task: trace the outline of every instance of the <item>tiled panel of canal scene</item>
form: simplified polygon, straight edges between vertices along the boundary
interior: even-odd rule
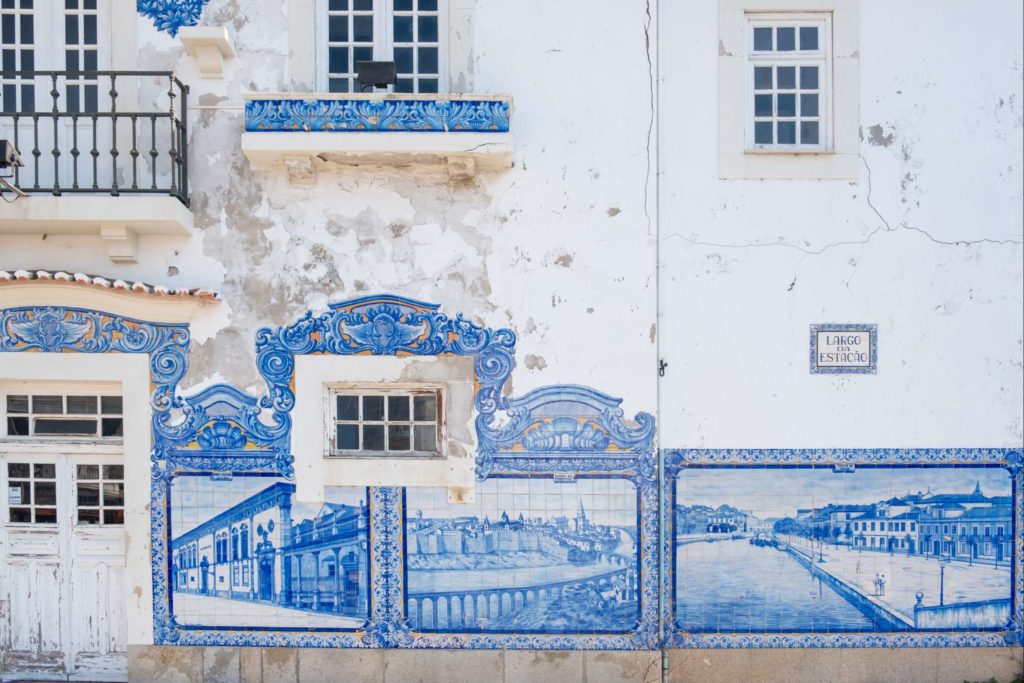
[[[446,489],[406,489],[407,616],[414,629],[419,631],[577,633],[625,632],[634,629],[639,616],[637,551],[638,500],[636,487],[626,479],[580,478],[564,484],[548,478],[494,478],[478,483],[475,502],[468,504],[448,504]]]
[[[677,629],[690,632],[846,632],[924,630],[979,630],[1005,627],[1010,617],[1013,507],[1010,474],[1003,468],[969,467],[864,467],[850,468],[685,468],[677,478],[674,500],[675,561],[674,565],[675,617]]]
[[[367,490],[363,488],[327,489],[326,503],[310,505],[294,501],[295,484],[272,476],[236,476],[220,480],[205,476],[181,476],[174,478],[171,489],[170,570],[169,582],[172,589],[172,611],[178,625],[219,628],[238,627],[289,629],[352,629],[363,625],[368,613],[368,523]]]

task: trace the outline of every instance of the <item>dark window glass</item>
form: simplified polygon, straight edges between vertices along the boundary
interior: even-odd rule
[[[818,49],[818,31],[817,27],[800,27],[799,31],[800,49],[805,51]]]
[[[358,450],[358,425],[338,425],[336,429],[336,449],[341,450]]]
[[[344,93],[349,92],[349,87],[350,79],[346,78],[331,78],[329,81],[329,92],[336,93]]]
[[[756,27],[754,30],[754,50],[759,51],[772,51],[772,29],[769,27]]]
[[[348,9],[348,0],[330,0],[329,5],[329,11],[344,11]]]
[[[63,397],[59,396],[32,396],[32,404],[33,412],[43,414],[63,414]]]
[[[4,84],[2,88],[2,104],[4,112],[14,112],[18,109],[17,90],[17,86],[12,84]]]
[[[33,15],[29,14],[25,14],[20,16],[21,34],[20,39],[22,44],[29,44],[34,43],[34,26]]]
[[[794,89],[796,86],[796,67],[777,67],[777,87],[780,89]]]
[[[86,15],[83,17],[84,29],[84,39],[83,43],[87,45],[97,45],[97,19],[96,15]]]
[[[776,51],[791,51],[795,50],[795,28],[791,27],[780,27],[776,29]]]
[[[393,9],[396,11],[412,11],[412,0],[394,0],[393,5]]]
[[[418,71],[423,74],[433,74],[438,72],[438,48],[434,47],[418,47],[419,66]]]
[[[34,85],[22,85],[20,89],[21,103],[21,110],[26,113],[31,113],[35,112],[34,93]]]
[[[363,425],[363,443],[362,450],[369,451],[383,451],[385,446],[384,425]]]
[[[28,49],[23,49],[21,52],[21,69],[28,71],[34,70],[34,50]]]
[[[56,485],[54,482],[36,481],[34,484],[34,488],[33,492],[34,498],[33,502],[37,505],[56,505]]]
[[[353,54],[354,62],[373,61],[373,47],[357,47],[353,49]]]
[[[331,73],[349,73],[349,48],[345,47],[329,47],[329,63],[328,68]]]
[[[2,51],[2,68],[5,70],[12,71],[17,69],[16,62],[16,51],[12,49],[6,49]]]
[[[384,396],[364,396],[362,399],[362,419],[365,421],[384,421]]]
[[[353,16],[353,40],[359,42],[373,42],[373,20],[372,16],[361,15]]]
[[[803,121],[800,126],[801,144],[819,144],[819,124],[815,121]]]
[[[107,506],[120,506],[124,504],[124,483],[113,483],[105,482],[102,489],[103,493],[103,504]]]
[[[98,506],[100,502],[100,493],[99,495],[100,486],[98,482],[82,482],[80,481],[77,486],[77,504],[80,506]]]
[[[76,470],[78,479],[99,479],[99,465],[86,465],[78,464]]]
[[[65,44],[70,45],[76,45],[79,43],[78,18],[76,15],[65,15]]]
[[[40,418],[35,420],[35,434],[42,435],[95,435],[97,432],[97,420],[93,419],[44,419]]]
[[[426,452],[436,452],[437,448],[436,439],[436,428],[432,425],[418,425],[414,427],[414,450]]]
[[[25,417],[7,417],[7,433],[11,436],[29,436],[29,418]]]
[[[777,105],[777,115],[781,117],[796,116],[796,98],[795,94],[779,94],[777,97],[776,107]]]
[[[67,112],[75,113],[80,112],[80,88],[77,86],[67,86],[66,91],[66,99],[65,108]],[[69,71],[72,70],[69,66]]]
[[[8,476],[12,478],[28,478],[30,475],[30,465],[27,463],[8,463]]]
[[[97,54],[96,50],[86,50],[84,53],[84,70],[89,71],[97,71]],[[96,111],[95,107],[90,111]]]
[[[10,508],[10,521],[13,523],[32,523],[31,509],[27,508]]]
[[[339,396],[336,397],[336,405],[337,409],[336,420],[358,421],[359,417],[358,396]]]
[[[777,122],[777,140],[778,144],[796,144],[796,126],[795,122]]]
[[[801,94],[800,99],[800,104],[801,116],[805,116],[809,117],[818,115],[818,94]]]
[[[426,396],[414,396],[414,419],[418,421],[433,421],[437,419],[436,397],[431,394]]]
[[[28,397],[23,395],[11,395],[7,397],[7,413],[28,413]]]
[[[124,469],[123,465],[103,465],[103,477],[106,479],[114,479],[123,480],[124,476]]]
[[[103,518],[104,524],[124,524],[124,511],[121,509],[103,510]]]
[[[106,437],[123,437],[123,418],[103,418],[101,421],[101,436]]]
[[[772,116],[772,96],[769,94],[765,95],[755,95],[755,116]]]
[[[772,89],[772,67],[754,67],[754,88],[757,90]]]
[[[413,79],[405,78],[403,79],[401,78],[397,80],[395,88],[395,92],[406,93],[410,93],[414,92],[414,83]]]
[[[79,524],[98,524],[100,520],[100,514],[98,509],[78,509],[77,514],[77,520]]]
[[[394,37],[394,42],[412,42],[413,38],[413,17],[409,16],[395,16],[393,21]]]
[[[329,42],[346,42],[348,39],[348,16],[329,16]]]
[[[418,5],[418,9],[421,11],[437,11],[438,5],[436,0],[419,0]]]
[[[771,122],[755,122],[755,144],[772,144],[773,140],[773,126]]]
[[[373,0],[353,0],[353,9],[360,11],[369,11],[373,9]]]
[[[33,464],[33,474],[35,478],[46,479],[55,479],[55,464],[43,464]]]
[[[406,425],[391,425],[388,429],[388,450],[397,451],[401,451],[410,450],[410,428]]]
[[[68,414],[97,414],[97,398],[94,396],[67,396],[67,410]]]
[[[418,36],[418,40],[422,42],[436,42],[438,39],[438,18],[435,16],[419,16],[417,22]]]
[[[819,87],[818,74],[818,67],[810,66],[800,67],[800,87],[803,89],[816,89]]]
[[[123,400],[121,396],[104,396],[100,398],[101,406],[101,414],[122,414],[123,410]]]
[[[409,47],[397,47],[394,51],[394,56],[397,73],[405,74],[412,73],[414,68],[413,61],[413,48]]]
[[[391,421],[402,421],[409,420],[410,410],[410,399],[406,396],[390,396],[388,399],[388,419]]]

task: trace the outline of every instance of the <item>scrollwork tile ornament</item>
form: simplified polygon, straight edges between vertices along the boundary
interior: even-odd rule
[[[510,103],[504,99],[448,100],[439,95],[438,99],[387,99],[383,100],[349,99],[258,99],[245,102],[245,128],[247,132],[359,132],[363,131],[386,132],[410,131],[423,133],[456,131],[463,132],[494,133],[509,132]]]
[[[136,12],[151,19],[158,30],[168,33],[171,37],[175,37],[181,27],[198,25],[202,12],[209,0],[136,0]]]

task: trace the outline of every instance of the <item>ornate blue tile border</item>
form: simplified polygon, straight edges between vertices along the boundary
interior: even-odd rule
[[[1021,449],[805,449],[701,450],[672,449],[663,451],[666,475],[662,492],[666,500],[666,556],[663,600],[667,647],[692,648],[857,647],[968,647],[1020,645],[1024,640],[1024,461]],[[685,473],[705,472],[720,475],[732,470],[748,480],[755,471],[763,487],[773,475],[784,472],[815,470],[848,475],[863,472],[966,472],[969,467],[971,474],[988,469],[1006,470],[1009,496],[985,497],[979,483],[973,494],[937,497],[935,501],[956,511],[956,498],[967,503],[966,508],[1009,504],[1008,519],[1012,518],[1012,558],[1008,558],[1009,599],[989,601],[1009,608],[1006,624],[989,628],[913,628],[918,615],[935,614],[936,608],[920,608],[923,596],[919,592],[913,620],[888,633],[884,628],[850,629],[833,628],[807,632],[748,628],[743,632],[720,625],[688,631],[676,625],[681,606],[677,601],[675,580],[677,555],[683,544],[706,540],[713,544],[738,529],[734,520],[729,527],[714,528],[704,539],[687,537],[686,529],[676,529],[680,513],[705,515],[713,522],[745,516],[736,506],[678,506],[678,482]],[[790,552],[814,575],[837,587],[857,604],[871,608],[872,598],[855,595],[813,565],[824,560],[823,548],[833,543],[838,556],[841,542],[827,532],[809,536],[802,560],[798,549],[783,537],[777,526],[742,536],[779,549],[764,552]],[[916,524],[951,522],[953,518],[927,517],[917,513],[889,517],[888,508],[905,509],[926,501],[933,491],[879,502],[884,511],[880,515],[875,505],[845,506],[829,504],[821,508],[802,511],[807,525],[828,523],[820,510],[842,514],[844,520],[871,519],[913,520]],[[939,554],[929,558],[937,564],[958,559],[956,550],[936,539]],[[862,532],[859,538],[850,538],[851,548],[873,558]],[[904,543],[898,555],[929,552]],[[875,557],[892,557],[893,547],[883,550],[880,541]],[[987,603],[962,603],[966,609],[986,609]],[[772,492],[785,498],[786,492]],[[816,552],[823,555],[815,561]]]
[[[434,98],[382,99],[350,98],[314,99],[251,99],[245,103],[245,131],[250,132],[457,132],[504,133],[509,131],[510,99],[478,99],[439,95]]]
[[[136,0],[137,12],[141,15],[152,19],[157,29],[166,32],[173,37],[177,35],[178,30],[184,26],[194,26],[199,23],[203,9],[210,0]]]

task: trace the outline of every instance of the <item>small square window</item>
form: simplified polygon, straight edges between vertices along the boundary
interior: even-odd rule
[[[401,390],[388,388],[374,389],[362,390],[337,390],[332,394],[333,420],[331,455],[393,456],[438,456],[441,402],[439,390]]]

